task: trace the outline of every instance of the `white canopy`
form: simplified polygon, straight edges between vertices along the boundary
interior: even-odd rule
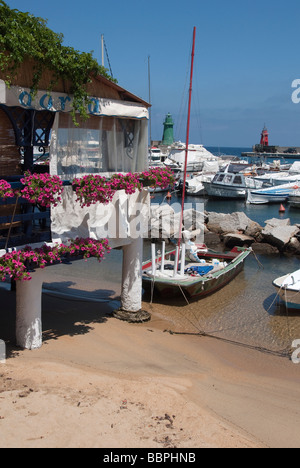
[[[71,112],[73,96],[64,93],[50,92],[40,90],[33,97],[29,88],[15,86],[7,87],[4,81],[0,79],[0,104],[4,104],[8,106],[19,106],[25,108],[39,110],[47,110],[55,112]],[[88,113],[95,116],[122,117],[136,119],[149,119],[148,109],[142,104],[134,102],[101,98],[95,97],[90,97],[91,102],[88,106]]]

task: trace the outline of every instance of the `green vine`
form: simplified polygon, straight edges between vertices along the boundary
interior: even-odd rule
[[[33,96],[36,94],[43,72],[51,70],[54,76],[50,83],[47,91],[51,92],[55,84],[62,78],[72,83],[71,93],[74,97],[72,106],[72,113],[74,124],[76,121],[75,116],[77,111],[84,119],[88,118],[87,105],[90,101],[86,89],[93,76],[101,75],[115,82],[104,67],[99,65],[97,61],[93,58],[92,53],[79,52],[72,48],[62,45],[63,39],[63,34],[57,34],[47,27],[47,20],[10,8],[4,1],[0,0],[0,69],[4,74],[7,85],[11,84],[13,76],[22,63],[29,59],[34,59],[34,71],[33,82],[31,86],[31,92]]]

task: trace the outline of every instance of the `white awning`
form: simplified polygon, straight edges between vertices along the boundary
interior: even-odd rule
[[[35,96],[32,96],[29,88],[15,86],[7,87],[4,81],[0,79],[0,104],[4,104],[8,106],[17,106],[28,109],[43,110],[48,110],[54,112],[67,112],[71,112],[73,96],[64,93],[50,92],[39,90]],[[138,119],[149,119],[148,109],[142,104],[126,101],[100,98],[96,97],[90,97],[91,102],[87,107],[87,111],[90,115]]]

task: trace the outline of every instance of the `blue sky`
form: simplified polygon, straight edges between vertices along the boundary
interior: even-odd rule
[[[152,117],[151,121],[152,139],[161,139],[164,119],[168,111],[173,115],[175,138],[185,140],[186,107],[188,92],[188,80],[193,27],[196,26],[195,71],[194,75],[190,143],[202,143],[207,146],[251,146],[259,142],[260,133],[265,123],[269,131],[270,144],[286,146],[300,146],[300,105],[292,102],[292,81],[300,77],[300,58],[298,50],[300,41],[300,0],[150,0],[116,0],[111,2],[99,0],[25,0],[5,0],[9,6],[48,19],[48,26],[56,32],[64,34],[64,44],[86,52],[94,51],[94,57],[101,61],[101,33],[104,35],[113,74],[119,85],[147,101],[149,97],[148,76],[148,56],[150,56]]]

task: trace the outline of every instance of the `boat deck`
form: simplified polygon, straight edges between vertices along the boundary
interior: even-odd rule
[[[224,269],[228,264],[227,262],[218,262],[218,264],[216,260],[209,260],[201,262],[191,262],[187,257],[184,270],[185,272],[183,276],[180,272],[181,270],[181,264],[179,263],[178,267],[178,271],[174,276],[175,260],[169,260],[164,266],[163,271],[161,268],[161,261],[156,264],[156,269],[154,273],[153,272],[152,263],[151,266],[143,270],[143,274],[147,275],[150,278],[161,279],[159,278],[169,279],[173,279],[185,281],[190,281],[194,277],[205,277],[212,274]]]

